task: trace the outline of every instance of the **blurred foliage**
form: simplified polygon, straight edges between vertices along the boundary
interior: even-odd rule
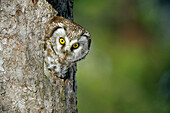
[[[74,0],[74,21],[75,21],[90,31],[92,38],[92,44],[90,52],[86,59],[78,63],[78,71],[77,76],[78,90],[77,94],[78,102],[78,109],[79,113],[170,113],[170,59],[170,8],[170,0],[107,0],[103,1],[97,0]]]

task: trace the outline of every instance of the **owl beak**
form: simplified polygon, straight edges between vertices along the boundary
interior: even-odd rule
[[[68,50],[66,50],[64,54],[66,57],[68,53]]]

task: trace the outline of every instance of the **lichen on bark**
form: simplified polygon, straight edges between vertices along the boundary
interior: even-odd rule
[[[56,15],[57,15],[57,11],[45,0],[1,0],[0,3],[0,112],[20,112],[25,113],[29,112],[33,113],[44,112],[77,112],[76,103],[76,90],[77,88],[75,78],[76,66],[70,68],[68,73],[68,78],[65,80],[50,76],[51,77],[46,77],[43,72],[43,43],[45,32],[45,23],[51,18]]]

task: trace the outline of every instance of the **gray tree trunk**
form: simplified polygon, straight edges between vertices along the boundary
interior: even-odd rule
[[[12,112],[21,113],[70,113],[77,112],[76,103],[76,93],[77,87],[75,79],[76,65],[69,69],[68,76],[67,80],[56,78],[49,78],[44,75],[43,60],[43,41],[45,33],[45,24],[51,17],[55,16],[59,11],[59,15],[63,16],[70,19],[73,19],[72,14],[72,7],[73,3],[72,0],[51,0],[49,3],[45,0],[0,0],[0,113],[14,113]],[[51,3],[52,5],[48,4]]]

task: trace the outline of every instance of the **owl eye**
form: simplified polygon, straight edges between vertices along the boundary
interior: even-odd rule
[[[77,49],[79,47],[79,43],[76,43],[72,45],[73,49]]]
[[[65,42],[64,38],[60,37],[59,41],[62,46],[63,44],[64,46]]]

